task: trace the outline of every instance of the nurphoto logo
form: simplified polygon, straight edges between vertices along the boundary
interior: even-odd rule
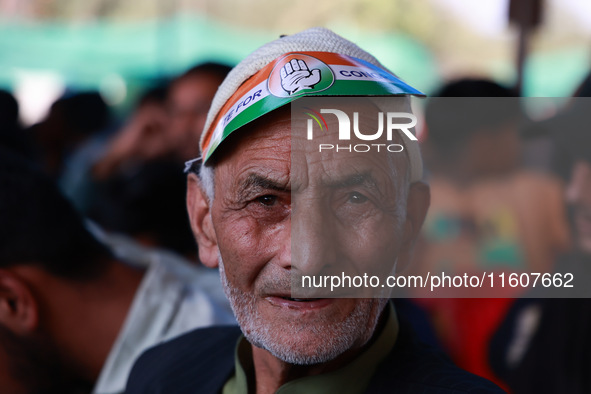
[[[314,128],[320,129],[320,132],[328,131],[327,123],[322,114],[330,114],[336,116],[338,123],[338,137],[339,141],[351,141],[352,134],[358,139],[362,141],[375,141],[381,138],[385,132],[387,141],[393,141],[393,130],[400,130],[410,141],[417,141],[417,139],[410,130],[417,124],[417,120],[416,116],[410,113],[402,112],[377,112],[378,125],[377,130],[360,130],[359,119],[359,113],[354,111],[352,123],[348,114],[343,111],[336,109],[320,109],[320,114],[310,108],[306,107],[306,114],[311,117],[307,122],[307,140],[314,140]],[[383,149],[393,153],[404,151],[404,146],[400,144],[386,144],[382,143],[364,144],[349,144],[349,145],[321,143],[319,146],[319,151],[327,150],[364,152],[375,151],[379,152]]]

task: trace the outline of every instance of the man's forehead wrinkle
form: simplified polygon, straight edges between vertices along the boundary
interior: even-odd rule
[[[273,140],[279,139],[283,139],[285,134],[290,135],[292,122],[289,113],[284,113],[284,110],[277,113],[272,113],[257,119],[253,122],[245,126],[240,132],[247,141],[251,135],[261,135],[261,131],[265,138]]]
[[[269,158],[271,159],[286,155],[288,161],[291,148],[291,140],[289,137],[291,133],[291,122],[288,114],[275,114],[271,113],[260,118],[244,126],[227,138],[219,149],[216,167],[220,167],[228,162],[251,160],[261,161]]]
[[[355,183],[376,189],[395,189],[400,182],[396,179],[399,175],[394,162],[385,156],[400,156],[396,154],[382,154],[369,156],[361,154],[352,156],[343,154],[339,155],[301,154],[292,153],[292,188],[293,192],[309,187],[336,187],[345,183],[340,181],[347,179],[347,184]]]

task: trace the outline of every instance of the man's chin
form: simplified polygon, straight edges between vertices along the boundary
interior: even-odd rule
[[[344,353],[350,350],[363,347],[369,340],[375,331],[380,313],[386,303],[377,299],[351,300],[342,300],[333,300],[328,305],[310,310],[304,310],[297,319],[292,316],[294,311],[288,308],[283,315],[283,308],[272,308],[272,313],[260,310],[256,322],[252,319],[238,320],[248,341],[255,346],[266,350],[279,359],[287,363],[298,365],[310,365],[328,362],[335,359]]]
[[[284,326],[275,327],[271,327],[263,332],[256,330],[245,333],[245,337],[252,345],[265,350],[281,361],[291,364],[298,365],[310,365],[324,363],[334,359],[349,349],[354,341],[350,336],[336,335],[331,335],[330,331],[323,331],[323,329],[318,327],[299,327],[292,325],[288,327]]]
[[[331,361],[352,348],[363,347],[373,335],[381,313],[388,299],[328,299],[313,301],[292,300],[285,294],[268,295],[261,298],[231,285],[226,277],[224,263],[220,257],[219,262],[222,285],[243,334],[252,345],[270,352],[274,357],[287,363],[298,365],[311,365]]]

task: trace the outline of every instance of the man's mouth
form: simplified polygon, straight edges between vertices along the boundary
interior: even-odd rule
[[[298,302],[309,302],[314,301],[319,299],[317,298],[298,298],[284,297],[280,297],[286,300]]]
[[[287,308],[297,310],[310,310],[322,308],[327,306],[333,303],[336,299],[326,298],[304,298],[292,297],[284,295],[277,295],[273,296],[269,296],[264,298],[274,306],[283,308]]]

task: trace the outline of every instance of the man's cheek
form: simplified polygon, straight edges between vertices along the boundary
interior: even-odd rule
[[[266,255],[270,249],[267,244],[268,239],[262,236],[260,230],[257,226],[253,226],[246,221],[237,221],[222,233],[226,235],[220,243],[220,249],[226,270],[226,274],[231,282],[243,288],[253,282],[258,273],[269,259]]]
[[[393,228],[376,226],[366,231],[361,231],[351,238],[343,240],[340,245],[346,250],[344,254],[348,257],[347,260],[355,266],[350,268],[355,271],[379,276],[388,274],[392,268],[400,249],[401,240],[391,236],[396,233]],[[344,266],[343,269],[348,269]]]

